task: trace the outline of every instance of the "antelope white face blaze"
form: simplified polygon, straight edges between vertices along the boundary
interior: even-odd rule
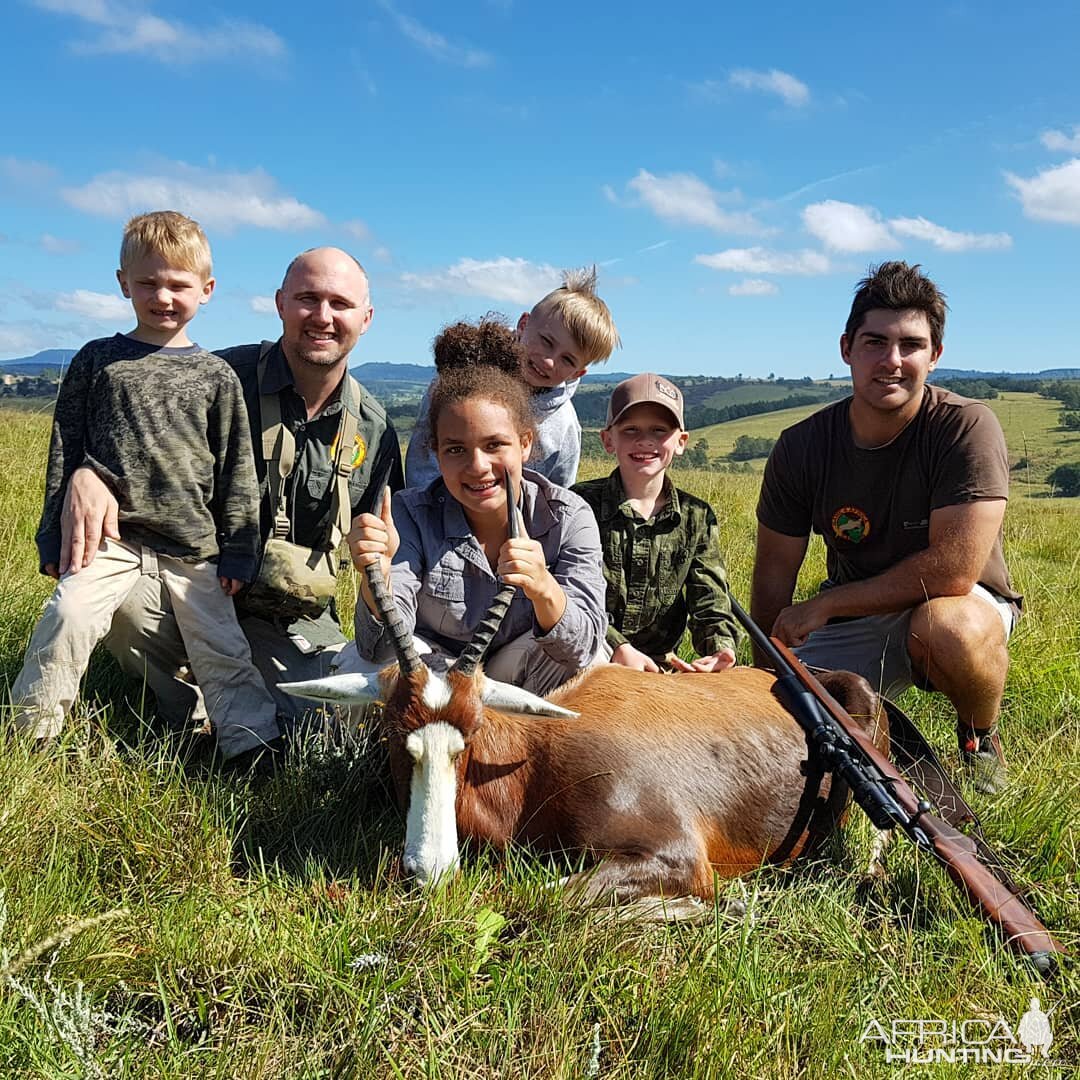
[[[449,683],[441,675],[429,670],[422,689],[422,700],[427,707],[434,711],[438,711],[449,705],[451,698]]]
[[[466,747],[460,731],[448,724],[437,721],[409,734],[405,748],[413,760],[405,843],[402,864],[405,871],[425,885],[456,869],[458,862],[458,841],[455,806],[457,790],[456,781],[456,761]]]

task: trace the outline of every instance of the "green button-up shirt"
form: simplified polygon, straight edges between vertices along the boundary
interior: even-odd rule
[[[658,662],[675,649],[688,625],[694,647],[700,655],[708,655],[735,644],[739,631],[730,607],[727,573],[720,551],[718,523],[710,504],[673,486],[669,478],[665,480],[668,501],[660,511],[647,521],[630,505],[617,468],[607,477],[577,484],[571,489],[587,501],[597,518],[603,548],[608,622],[607,643],[614,649],[626,641]]]

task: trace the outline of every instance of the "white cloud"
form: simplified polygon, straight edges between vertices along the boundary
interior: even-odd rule
[[[1007,233],[974,233],[954,231],[934,223],[921,216],[916,218],[894,218],[889,221],[889,226],[896,234],[928,242],[942,251],[953,253],[974,250],[1000,250],[1012,247],[1012,237]]]
[[[866,252],[893,248],[897,246],[897,241],[874,208],[833,200],[828,200],[807,206],[802,213],[803,222],[808,232],[823,243],[828,250],[839,252]]]
[[[62,347],[71,339],[71,333],[60,330],[55,326],[36,321],[8,322],[0,323],[0,358],[12,358],[30,355],[47,348]]]
[[[61,255],[66,255],[74,253],[80,250],[80,244],[75,241],[57,237],[48,233],[43,233],[38,240],[42,249],[50,254]]]
[[[279,58],[286,53],[285,43],[276,33],[264,26],[245,20],[223,19],[211,25],[197,26],[158,16],[145,9],[145,4],[126,4],[108,0],[33,0],[39,9],[62,15],[72,16],[97,28],[97,35],[71,43],[72,50],[85,54],[137,54],[165,63],[179,66],[237,56],[258,60]]]
[[[221,173],[177,162],[162,163],[155,174],[139,175],[117,171],[101,174],[82,187],[62,189],[62,196],[67,203],[82,211],[99,216],[122,219],[133,214],[163,207],[176,209],[197,219],[204,227],[226,230],[244,226],[285,231],[316,228],[327,224],[323,214],[292,197],[279,191],[275,180],[261,169],[246,173]]]
[[[249,306],[252,311],[258,314],[275,314],[277,309],[274,296],[255,295],[249,298]]]
[[[729,77],[730,84],[742,89],[765,92],[777,95],[787,104],[794,107],[806,106],[810,99],[810,92],[807,85],[792,75],[774,68],[767,71],[756,71],[748,69],[739,69],[732,72]]]
[[[1041,142],[1047,149],[1057,152],[1080,153],[1080,125],[1074,125],[1071,135],[1055,130],[1045,131],[1040,137]]]
[[[398,11],[389,0],[378,0],[379,4],[391,17],[402,34],[422,51],[443,62],[467,68],[480,68],[489,66],[495,61],[491,54],[468,45],[458,45],[451,42],[441,34],[425,26],[417,20]]]
[[[362,242],[370,240],[372,235],[371,231],[367,224],[361,220],[357,219],[347,221],[343,222],[341,226],[342,230],[355,239]]]
[[[498,301],[508,301],[516,304],[531,305],[561,283],[562,277],[558,269],[547,264],[535,264],[525,259],[501,256],[490,260],[461,259],[451,267],[426,273],[403,273],[400,279],[402,284],[411,289],[460,295],[474,295]]]
[[[110,294],[103,294],[87,290],[79,289],[72,292],[57,294],[54,301],[55,310],[76,314],[96,321],[107,322],[114,322],[131,317],[130,303],[121,297]]]
[[[112,18],[111,11],[112,5],[105,0],[33,0],[35,6],[39,9],[55,13],[72,15],[94,23],[103,24],[110,22]]]
[[[0,178],[17,187],[38,191],[43,187],[53,182],[58,174],[52,166],[40,162],[8,156],[0,156]]]
[[[818,275],[829,273],[831,268],[828,258],[822,253],[804,249],[798,252],[778,252],[759,247],[729,249],[715,254],[700,254],[695,256],[693,261],[716,270],[753,274]]]
[[[601,192],[606,200],[615,205],[622,205],[622,201],[613,187],[609,184],[604,183],[601,187]]]
[[[738,283],[731,285],[728,290],[729,294],[733,296],[761,296],[776,295],[780,290],[775,283],[762,279],[746,279]]]
[[[1027,179],[1006,172],[1006,180],[1017,193],[1026,216],[1033,219],[1080,226],[1080,158],[1075,158],[1065,164],[1044,170]]]
[[[392,261],[393,257],[391,250],[387,247],[381,245],[372,250],[372,254],[374,258],[382,262],[388,262]]]
[[[717,192],[694,174],[679,173],[657,176],[641,168],[638,174],[626,184],[654,214],[663,220],[682,225],[701,226],[720,232],[754,235],[765,233],[764,227],[749,212],[733,212],[723,209],[719,204],[721,199],[735,197]]]

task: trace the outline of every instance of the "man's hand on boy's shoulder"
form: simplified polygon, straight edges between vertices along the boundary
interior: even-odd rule
[[[712,654],[698,658],[688,663],[674,654],[669,655],[668,662],[678,671],[689,673],[703,673],[723,671],[734,666],[736,661],[736,656],[733,648],[723,648]]]

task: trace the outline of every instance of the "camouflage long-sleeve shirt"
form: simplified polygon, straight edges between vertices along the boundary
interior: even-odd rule
[[[122,539],[177,558],[218,559],[219,575],[249,581],[255,574],[259,547],[259,497],[249,425],[240,381],[222,359],[196,346],[162,349],[119,334],[87,343],[72,359],[60,388],[54,413],[43,513],[36,538],[42,567],[59,561],[61,542],[60,515],[68,481],[77,467],[90,465],[111,489],[119,502],[119,526]]]
[[[646,521],[631,507],[624,490],[618,468],[607,477],[580,483],[572,488],[588,502],[597,518],[603,548],[608,622],[607,643],[614,649],[625,642],[659,662],[676,647],[688,625],[698,654],[708,655],[735,644],[739,630],[731,610],[726,569],[720,552],[718,523],[709,503],[676,488],[667,480],[669,500],[658,514]]]

